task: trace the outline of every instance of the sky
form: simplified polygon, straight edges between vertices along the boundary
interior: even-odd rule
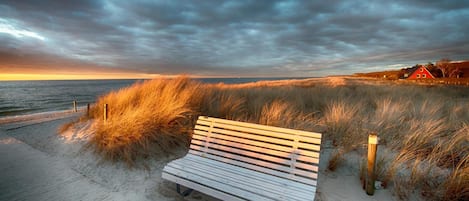
[[[348,74],[395,69],[433,62],[443,58],[454,60],[469,60],[469,1],[458,0],[434,1],[401,0],[391,1],[330,0],[326,1],[252,0],[146,1],[82,0],[78,1],[44,0],[0,0],[0,79],[10,76],[89,76],[102,77],[149,76],[186,74],[195,76],[234,77],[312,77]]]

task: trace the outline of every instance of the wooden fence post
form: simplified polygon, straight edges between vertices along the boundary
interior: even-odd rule
[[[103,112],[104,117],[104,121],[107,121],[108,115],[108,104],[104,104],[104,114]]]
[[[372,132],[369,136],[368,141],[368,154],[367,167],[366,188],[366,193],[369,195],[373,195],[374,193],[375,173],[375,167],[376,155],[378,140],[377,134]]]
[[[91,116],[90,115],[90,105],[91,104],[87,103],[87,117]]]
[[[76,112],[77,112],[77,101],[73,101],[73,111]]]

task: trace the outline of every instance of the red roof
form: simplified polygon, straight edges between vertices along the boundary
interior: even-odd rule
[[[412,74],[407,78],[410,79],[432,79],[435,77],[423,66],[421,66],[412,72]]]

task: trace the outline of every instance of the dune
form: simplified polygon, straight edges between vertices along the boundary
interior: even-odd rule
[[[189,196],[184,198],[176,193],[175,184],[161,180],[161,172],[165,164],[178,156],[170,156],[149,161],[147,162],[148,169],[128,168],[125,163],[112,163],[102,162],[89,150],[82,148],[90,138],[89,128],[92,122],[86,122],[71,127],[60,135],[56,132],[61,124],[78,119],[79,113],[64,113],[56,112],[51,119],[40,115],[23,117],[24,121],[0,124],[0,200],[114,200],[118,201],[129,200],[137,201],[156,200],[217,200],[200,192],[194,192]],[[357,171],[352,168],[345,166],[332,173],[325,170],[333,149],[326,147],[323,151],[320,168],[319,186],[317,200],[394,200],[388,189],[377,190],[375,196],[369,196],[361,189],[361,185],[357,179]],[[350,159],[349,163],[355,163],[356,159]]]

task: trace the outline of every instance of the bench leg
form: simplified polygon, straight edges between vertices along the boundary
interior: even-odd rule
[[[176,184],[177,192],[184,197],[185,197],[189,195],[193,192],[193,189],[188,189],[183,192],[181,192],[181,188],[179,184]]]

